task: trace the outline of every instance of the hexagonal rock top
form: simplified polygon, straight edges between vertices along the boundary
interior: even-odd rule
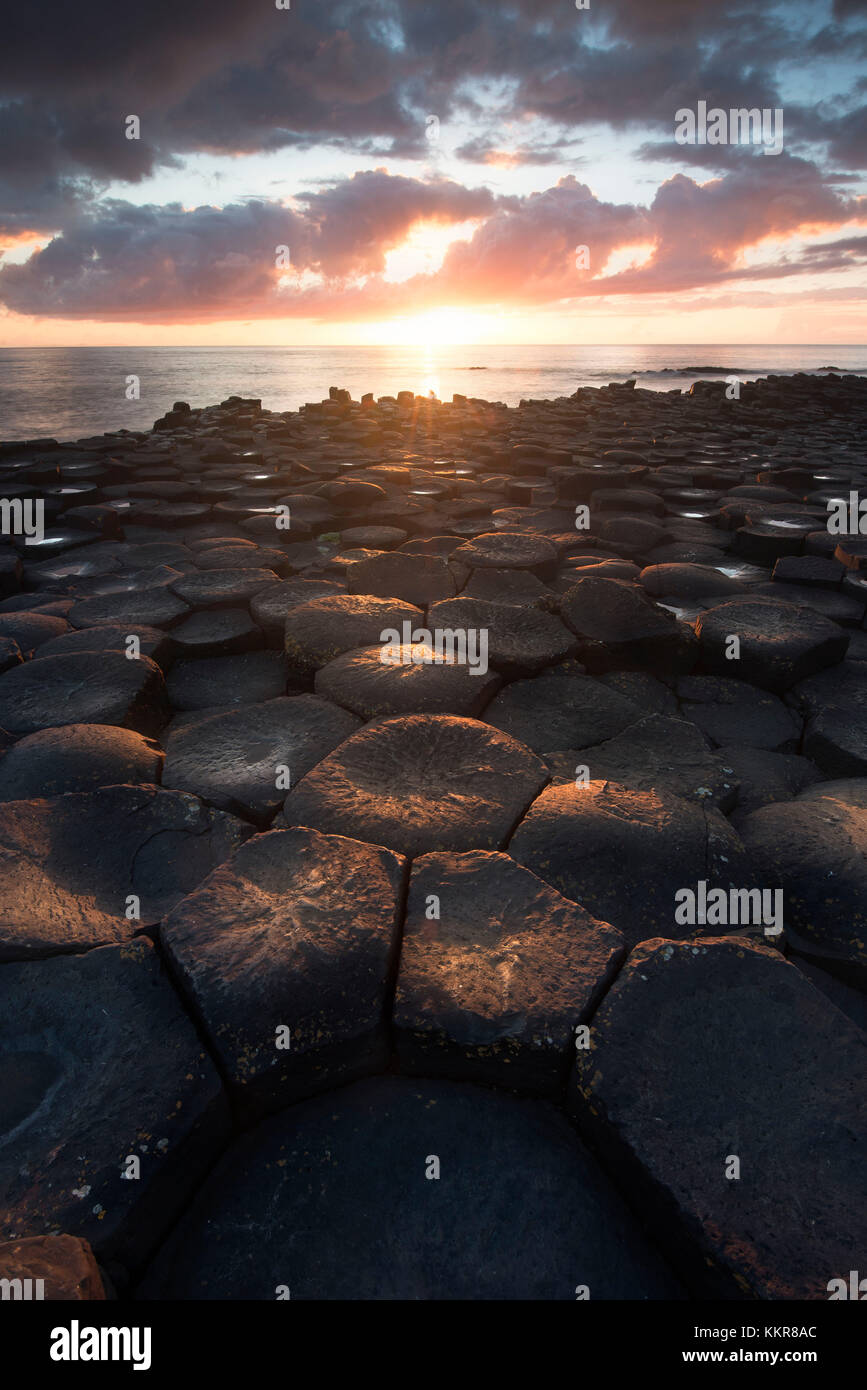
[[[483,534],[462,544],[453,552],[452,558],[472,568],[530,569],[540,578],[553,577],[559,560],[559,552],[554,542],[544,536],[526,532],[497,531]]]
[[[0,1279],[43,1280],[43,1296],[45,1301],[103,1301],[106,1297],[100,1272],[88,1242],[69,1235],[61,1235],[26,1238],[0,1244]]]
[[[866,1242],[863,1157],[855,1140],[865,1126],[863,1078],[867,1057],[867,1037],[775,950],[737,938],[688,941],[646,940],[633,953],[593,1020],[590,1051],[578,1055],[570,1099],[580,1123],[632,1188],[669,1255],[706,1298],[827,1299],[829,1281],[860,1267]],[[740,1177],[726,1176],[732,1157],[740,1160]]]
[[[401,646],[391,654],[401,660],[383,661],[384,646],[378,645],[345,652],[315,674],[315,691],[365,719],[394,714],[425,713],[446,713],[471,716],[478,715],[502,683],[498,675],[482,671],[476,650],[476,669],[453,658],[444,647],[438,658],[435,644],[419,643]]]
[[[283,803],[289,786],[302,777],[343,740],[359,728],[359,720],[349,712],[313,695],[304,694],[292,697],[282,697],[207,717],[202,721],[168,734],[162,786],[179,789],[200,796],[221,809],[266,824]],[[0,785],[2,789],[2,767],[0,763]]]
[[[306,828],[270,832],[252,839],[171,912],[161,927],[161,938],[246,1114],[277,1108],[320,1089],[335,1086],[386,1066],[389,1052],[384,1009],[396,965],[403,858],[384,848]],[[276,1046],[280,1027],[290,1030],[279,1038],[289,1046]]]
[[[764,883],[783,886],[786,935],[799,950],[838,963],[839,968],[851,967],[862,985],[867,983],[867,804],[851,804],[839,796],[833,783],[819,784],[795,800],[760,807],[742,820],[739,830]]]
[[[292,1300],[519,1299],[575,1301],[577,1285],[587,1285],[591,1298],[679,1298],[681,1290],[641,1234],[637,1224],[561,1113],[544,1101],[516,1097],[467,1084],[383,1076],[290,1107],[241,1138],[224,1156],[149,1272],[139,1298],[274,1300],[276,1285],[288,1286]]]
[[[721,604],[700,615],[696,624],[703,666],[713,674],[741,679],[779,694],[823,669],[843,661],[850,638],[847,632],[811,608],[769,599],[736,599]],[[728,639],[733,634],[739,637],[741,657],[734,659],[725,657]]]
[[[700,879],[715,887],[749,887],[755,884],[751,863],[737,834],[718,811],[668,792],[635,790],[609,781],[591,781],[584,785],[567,784],[548,787],[536,800],[508,844],[512,857],[598,918],[614,925],[632,944],[654,934],[690,935],[696,928],[678,925],[675,920],[677,889],[695,888]],[[585,757],[592,770],[592,754]]]
[[[165,683],[160,669],[150,658],[129,659],[118,650],[80,652],[40,657],[14,667],[0,678],[0,727],[19,735],[62,724],[80,723],[111,724],[129,728],[145,735],[157,735],[168,715]]]
[[[385,552],[350,565],[347,571],[347,589],[351,594],[376,596],[398,600],[421,606],[452,597],[456,589],[455,580],[445,560],[440,557],[425,555],[409,555],[398,552]]]
[[[553,1096],[562,1089],[568,1064],[574,1058],[574,1027],[584,1019],[613,978],[624,951],[621,933],[595,919],[503,853],[471,852],[463,854],[432,854],[421,857],[413,866],[402,946],[394,1015],[398,1052],[405,1071],[486,1082]]]
[[[232,817],[204,806],[195,796],[146,786],[115,786],[88,793],[74,793],[51,799],[6,802],[0,815],[0,961],[29,959],[129,940],[141,927],[155,923],[250,834],[253,829]],[[130,894],[138,899],[139,916],[127,917]]]
[[[282,815],[287,825],[313,825],[322,830],[385,845],[409,856],[437,850],[500,849],[511,830],[548,777],[541,760],[514,739],[477,721],[445,715],[413,715],[373,721],[331,753],[288,794]]]
[[[586,645],[580,651],[580,659],[602,669],[614,662],[618,665],[661,670],[668,672],[688,669],[694,660],[692,635],[668,612],[654,605],[645,595],[643,590],[621,580],[588,575],[577,580],[561,598],[560,611],[564,622]]]
[[[397,630],[400,634],[404,621],[416,626],[424,626],[424,615],[421,609],[395,599],[385,599],[372,596],[341,595],[313,600],[294,607],[287,614],[285,628],[285,651],[291,667],[302,673],[313,672],[349,649],[366,647],[382,641],[382,631]]]
[[[132,943],[44,961],[4,965],[0,973],[0,1126],[0,1206],[3,1237],[8,1240],[65,1231],[88,1240],[100,1259],[116,1258],[131,1270],[156,1246],[216,1154],[228,1131],[228,1111],[222,1085],[150,943],[141,937]],[[129,1155],[141,1160],[138,1180],[123,1179]]]
[[[461,597],[432,605],[428,612],[428,625],[432,630],[485,631],[489,663],[507,676],[531,674],[571,656],[577,649],[577,641],[558,618],[537,608],[489,601],[484,599]]]

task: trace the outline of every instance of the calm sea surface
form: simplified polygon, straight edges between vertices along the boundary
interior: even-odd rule
[[[698,378],[736,374],[745,380],[768,374],[818,370],[828,366],[867,375],[867,346],[485,346],[451,345],[442,347],[40,348],[0,349],[0,439],[52,437],[65,441],[125,428],[146,429],[178,399],[197,407],[212,404],[231,394],[259,397],[268,410],[289,410],[327,395],[329,386],[347,387],[356,400],[365,392],[393,395],[404,389],[449,400],[454,392],[515,405],[523,398],[550,398],[571,394],[578,386],[595,386],[636,376],[638,386],[657,390],[686,389]],[[140,400],[126,400],[126,377],[140,377]]]

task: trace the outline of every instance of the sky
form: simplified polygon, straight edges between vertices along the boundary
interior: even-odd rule
[[[19,8],[0,45],[0,345],[519,343],[864,343],[867,251],[867,0],[585,0],[276,0],[151,0],[138,5],[109,0],[47,0]],[[741,108],[767,113],[751,142],[728,114]]]

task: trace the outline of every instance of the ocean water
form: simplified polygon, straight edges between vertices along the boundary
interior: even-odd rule
[[[290,410],[327,396],[330,385],[348,388],[355,399],[370,390],[377,396],[408,390],[449,400],[455,392],[515,406],[522,398],[550,398],[569,395],[580,386],[598,386],[635,377],[639,386],[656,390],[688,389],[694,380],[736,374],[744,381],[772,373],[782,374],[833,367],[849,373],[867,374],[867,346],[686,345],[632,346],[476,346],[462,344],[426,347],[122,347],[0,349],[0,440],[49,437],[68,441],[119,429],[146,430],[179,399],[195,407],[213,404],[231,394],[259,397],[268,410]],[[127,376],[140,378],[140,399],[126,400]]]

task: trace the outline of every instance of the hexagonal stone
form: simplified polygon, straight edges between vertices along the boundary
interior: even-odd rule
[[[577,766],[588,768],[587,778],[594,781],[611,781],[637,790],[666,792],[718,807],[722,811],[729,811],[737,801],[738,781],[721,756],[710,749],[708,738],[688,720],[665,715],[653,714],[630,725],[614,737],[589,749],[561,751],[546,758],[556,782],[577,783]]]
[[[97,627],[82,629],[71,629],[47,643],[40,650],[40,658],[71,653],[111,651],[118,651],[124,654],[130,649],[128,640],[132,635],[138,639],[140,655],[150,658],[164,671],[170,666],[173,658],[172,642],[168,634],[159,629],[141,625],[104,624]]]
[[[847,661],[839,667],[817,675],[799,685],[794,693],[808,715],[804,740],[804,751],[828,777],[862,776],[867,775],[867,663]]]
[[[141,624],[162,629],[171,627],[191,612],[190,607],[164,585],[131,592],[112,592],[78,601],[69,611],[69,623],[76,628],[84,628],[106,624]]]
[[[678,681],[677,692],[685,717],[695,724],[717,745],[736,743],[782,752],[796,752],[800,746],[802,722],[777,696],[739,680],[699,675],[683,677]]]
[[[3,965],[0,969],[0,1058],[3,1144],[0,1148],[0,1205],[3,1236],[8,1240],[67,1232],[88,1241],[101,1260],[117,1260],[133,1271],[157,1245],[224,1142],[229,1122],[222,1083],[148,940],[140,940],[47,961]],[[130,1154],[140,1159],[140,1178],[123,1180]]]
[[[453,558],[471,569],[483,569],[492,568],[529,570],[542,580],[554,577],[559,559],[559,552],[554,542],[542,535],[519,531],[496,531],[482,534],[460,545],[453,553]]]
[[[589,573],[570,587],[560,600],[560,612],[565,623],[583,642],[578,656],[596,669],[607,669],[614,665],[660,670],[668,673],[689,669],[694,662],[691,635],[671,614],[653,604],[642,590],[624,581],[597,577]]]
[[[172,585],[172,591],[192,609],[223,607],[230,607],[248,602],[258,593],[279,582],[278,577],[272,570],[260,569],[227,569],[209,570],[203,573],[192,572],[185,574]]]
[[[589,1014],[613,977],[623,955],[623,938],[504,854],[474,851],[463,854],[428,854],[415,861],[411,877],[394,1012],[397,1050],[405,1071],[484,1082],[547,1095],[558,1094],[574,1054],[574,1030]]]
[[[789,801],[814,782],[818,781],[820,774],[815,764],[806,758],[795,754],[783,754],[741,745],[729,744],[718,750],[727,771],[738,783],[737,804],[731,815],[732,822],[738,830],[742,817],[765,804],[777,801]]]
[[[234,543],[209,547],[197,553],[196,562],[200,570],[210,571],[214,570],[225,571],[257,569],[266,571],[269,582],[273,582],[271,571],[282,571],[286,564],[286,555],[280,550]]]
[[[131,660],[116,650],[98,652],[80,652],[38,658],[13,668],[0,678],[0,727],[19,735],[68,723],[116,724],[150,736],[158,733],[168,715],[165,683],[159,667],[146,656]]]
[[[38,731],[19,740],[0,762],[0,801],[21,800],[94,790],[109,785],[159,782],[163,761],[162,751],[155,741],[130,730],[114,726],[90,724],[71,724]]]
[[[36,612],[21,611],[13,613],[0,613],[0,640],[12,640],[17,644],[21,652],[28,655],[49,641],[60,636],[68,630],[68,624],[63,618]]]
[[[348,835],[414,855],[436,850],[500,849],[513,826],[546,780],[544,765],[519,742],[474,720],[443,715],[414,715],[373,721],[328,756],[289,793],[282,812],[287,825],[313,825],[326,832]]]
[[[195,797],[152,787],[118,786],[48,799],[5,802],[0,820],[0,854],[5,869],[0,880],[0,960],[28,959],[128,940],[145,926],[154,924],[251,833],[250,826],[205,806]],[[139,916],[126,917],[132,894],[138,901]]]
[[[425,625],[422,609],[398,601],[371,596],[339,595],[314,600],[291,608],[287,615],[285,627],[285,652],[292,669],[303,674],[312,673],[346,651],[370,646],[388,639],[382,637],[382,632],[395,631],[402,633],[404,622],[416,627]]]
[[[283,1106],[303,1096],[385,1068],[389,1053],[386,1008],[396,967],[404,860],[380,847],[307,829],[292,829],[256,836],[169,914],[161,929],[161,939],[246,1115]]]
[[[106,1298],[101,1275],[88,1242],[69,1235],[51,1235],[21,1239],[0,1244],[0,1280],[21,1281],[21,1292],[11,1296],[24,1297],[27,1288],[32,1299],[37,1297],[36,1289],[41,1287],[41,1297],[46,1301],[100,1301]]]
[[[648,593],[655,596],[678,596],[701,601],[715,599],[741,591],[743,586],[739,580],[726,575],[711,566],[685,563],[652,564],[641,571],[639,581]]]
[[[478,715],[502,683],[498,675],[484,671],[479,651],[475,651],[476,666],[462,663],[444,647],[439,653],[434,645],[418,643],[410,646],[402,645],[395,651],[381,645],[346,652],[317,671],[314,683],[315,691],[367,720],[378,716],[414,713],[446,713],[471,716]],[[383,661],[384,653],[392,659]]]
[[[242,653],[235,655],[193,659],[178,662],[169,674],[167,692],[172,705],[177,711],[206,709],[216,706],[247,705],[265,702],[286,694],[289,672],[288,663],[281,652],[267,650]]]
[[[540,606],[553,597],[553,591],[527,570],[479,569],[471,572],[469,579],[461,590],[460,597],[483,599],[513,606],[517,605]]]
[[[264,644],[263,634],[253,621],[247,609],[229,608],[219,609],[194,613],[174,628],[171,635],[177,656],[181,658],[192,658],[226,656],[254,650],[260,650]]]
[[[736,599],[721,604],[701,614],[696,625],[703,665],[712,674],[741,679],[779,694],[824,668],[842,661],[849,641],[848,633],[810,608],[769,599]],[[734,634],[740,639],[740,657],[736,659],[726,657],[728,638]]]
[[[497,695],[485,711],[485,722],[520,740],[540,755],[559,749],[576,749],[598,744],[620,732],[642,716],[642,706],[591,677],[550,673],[533,680],[513,682]]]
[[[468,1084],[387,1077],[367,1080],[289,1108],[238,1141],[224,1157],[147,1276],[139,1298],[273,1300],[278,1284],[291,1289],[291,1300],[575,1299],[577,1285],[588,1286],[591,1298],[678,1298],[681,1290],[643,1238],[635,1221],[560,1112],[544,1101],[514,1097]],[[439,1161],[440,1181],[424,1181],[433,1156]]]
[[[290,609],[319,598],[340,595],[343,591],[342,586],[329,580],[309,579],[293,579],[270,585],[259,591],[251,601],[250,608],[253,619],[262,629],[269,645],[283,647],[286,617]]]
[[[686,935],[692,928],[677,926],[675,892],[703,880],[720,889],[753,885],[752,867],[738,836],[718,811],[664,791],[639,791],[612,782],[592,781],[583,785],[567,784],[548,787],[535,801],[508,844],[511,856],[598,918],[614,925],[632,943],[653,934]]]
[[[580,1123],[603,1156],[633,1192],[661,1245],[701,1298],[827,1299],[829,1281],[857,1268],[865,1244],[863,1162],[854,1138],[865,1129],[863,1080],[867,1038],[777,952],[737,937],[697,942],[648,941],[636,948],[593,1020],[590,1051],[577,1054],[573,1104]],[[739,1159],[738,1178],[731,1177],[731,1157]]]
[[[820,784],[795,801],[774,803],[756,810],[740,822],[740,833],[766,884],[783,887],[786,936],[800,951],[851,967],[855,977],[867,982],[867,805],[851,804]]]
[[[360,547],[381,550],[387,550],[401,545],[407,538],[407,532],[397,527],[372,525],[350,528],[340,532],[341,546]]]
[[[208,717],[190,726],[171,730],[166,744],[166,759],[162,780],[163,786],[191,792],[223,810],[266,824],[284,802],[289,785],[296,783],[360,725],[357,718],[327,701],[307,694],[290,698],[282,697]],[[0,762],[0,784],[2,788],[2,766]]]
[[[458,597],[429,607],[427,622],[430,630],[485,632],[489,659],[495,668],[507,676],[530,675],[574,655],[578,642],[557,617],[532,606],[512,605],[475,598]]]
[[[423,555],[410,555],[400,552],[387,552],[352,564],[347,571],[347,587],[350,594],[375,596],[385,599],[399,600],[421,607],[453,596],[457,590],[455,580],[445,560],[437,556]]]

